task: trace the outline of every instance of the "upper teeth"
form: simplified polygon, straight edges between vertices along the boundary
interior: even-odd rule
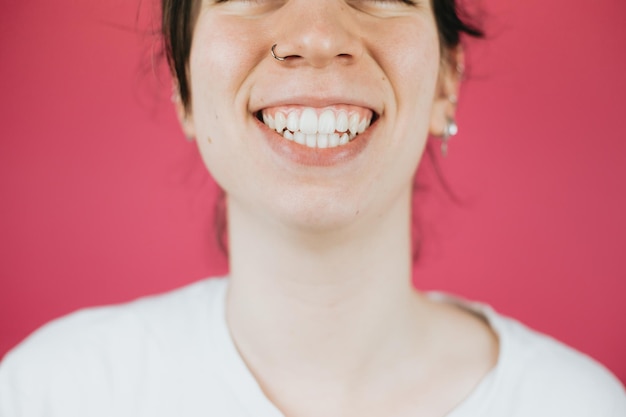
[[[288,110],[280,110],[272,113],[268,110],[262,111],[263,121],[266,125],[280,134],[286,139],[291,140],[303,145],[314,148],[323,148],[339,146],[345,144],[367,129],[371,123],[372,111],[363,109],[355,110],[330,108],[320,109],[307,107]]]

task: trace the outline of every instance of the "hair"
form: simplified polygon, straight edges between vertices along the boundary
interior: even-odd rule
[[[188,74],[188,66],[195,24],[200,0],[161,0],[162,14],[161,34],[163,39],[164,51],[171,72],[177,84],[180,99],[185,108],[189,109],[191,98],[190,86]],[[459,46],[463,35],[476,38],[484,38],[484,32],[470,21],[464,8],[460,4],[461,0],[431,0],[442,51],[451,50]],[[228,254],[225,199],[224,192],[220,188],[214,216],[214,225],[219,246],[224,254]],[[442,173],[432,150],[429,146],[426,151],[427,156],[431,159],[436,177],[449,196],[456,200]],[[414,261],[418,258],[421,245],[419,239],[414,239],[413,252]],[[414,184],[414,195],[421,188],[417,181]],[[414,226],[419,230],[419,225],[414,218]]]

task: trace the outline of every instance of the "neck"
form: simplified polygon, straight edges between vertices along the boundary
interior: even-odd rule
[[[235,342],[251,369],[260,373],[264,367],[277,374],[280,370],[313,380],[347,380],[385,360],[384,355],[394,356],[399,336],[413,326],[415,293],[411,290],[410,191],[374,222],[351,225],[350,230],[336,231],[326,233],[284,232],[274,224],[266,223],[240,209],[236,203],[229,201],[229,233],[231,253],[231,281],[227,304],[227,318]]]

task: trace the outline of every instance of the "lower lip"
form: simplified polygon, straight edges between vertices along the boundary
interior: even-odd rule
[[[267,142],[272,150],[278,155],[295,163],[307,166],[331,166],[345,163],[354,159],[367,147],[371,137],[371,131],[374,127],[373,124],[362,133],[356,136],[353,140],[346,144],[331,148],[311,148],[297,143],[291,140],[286,139],[255,118],[262,131]]]

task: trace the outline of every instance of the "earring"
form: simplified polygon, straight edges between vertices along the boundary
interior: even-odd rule
[[[170,97],[170,101],[175,104],[179,102],[181,100],[179,90],[177,86],[175,85],[173,85]]]
[[[446,117],[446,124],[444,127],[441,137],[441,152],[443,157],[446,157],[448,152],[448,143],[451,137],[457,136],[459,130],[456,121],[452,118]]]

